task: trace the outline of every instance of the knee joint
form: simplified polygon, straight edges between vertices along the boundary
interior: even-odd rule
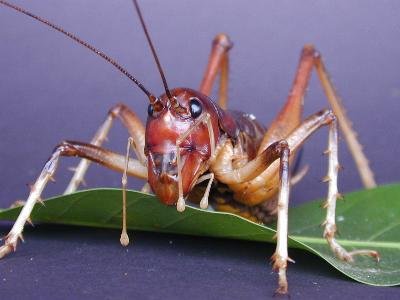
[[[224,49],[229,50],[233,47],[233,43],[232,42],[228,36],[229,35],[223,34],[225,33],[220,33],[215,37],[213,41],[213,45],[219,45],[223,47]]]

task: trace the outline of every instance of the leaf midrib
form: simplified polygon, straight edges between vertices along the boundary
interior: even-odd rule
[[[400,243],[393,242],[371,241],[367,241],[347,240],[341,239],[337,241],[343,246],[360,246],[381,248],[385,248],[400,249]],[[314,237],[301,236],[291,235],[290,237],[295,240],[302,243],[309,244],[307,243],[320,244],[326,244],[326,240],[322,238],[312,238]]]

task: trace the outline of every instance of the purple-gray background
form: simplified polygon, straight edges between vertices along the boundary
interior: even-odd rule
[[[398,124],[400,93],[399,64],[400,2],[392,1],[286,1],[152,1],[141,2],[142,9],[170,86],[198,87],[207,61],[212,38],[219,32],[229,33],[235,45],[231,52],[230,95],[229,107],[254,113],[262,123],[268,124],[284,102],[290,87],[302,45],[313,42],[321,52],[338,90],[363,144],[379,184],[399,181],[398,142],[400,138]],[[25,243],[16,253],[0,263],[0,296],[72,298],[91,298],[98,296],[105,298],[128,298],[135,296],[152,299],[164,297],[221,298],[265,297],[271,295],[276,283],[276,275],[272,274],[266,260],[273,252],[274,246],[264,244],[135,232],[135,241],[127,251],[118,245],[118,231],[82,229],[57,226],[38,226],[33,230],[27,230]],[[56,144],[65,139],[89,141],[113,104],[123,100],[145,120],[147,103],[143,94],[111,66],[63,36],[34,21],[0,6],[0,97],[2,106],[0,112],[0,207],[7,207],[13,200],[26,198],[26,184],[33,181]],[[155,94],[162,93],[162,85],[130,0],[106,1],[59,1],[43,0],[14,2],[55,22],[101,49],[124,65]],[[297,263],[289,266],[289,283],[292,296],[350,298],[361,294],[365,297],[389,297],[399,293],[399,288],[373,288],[346,279],[319,259],[299,251],[289,251]],[[327,187],[319,182],[326,171],[326,158],[320,154],[326,148],[327,130],[321,130],[306,143],[302,164],[311,164],[309,175],[292,191],[292,202],[299,203],[325,195]],[[340,160],[345,169],[340,175],[340,191],[347,192],[362,187],[347,149],[341,141]],[[86,179],[90,186],[120,187],[120,175],[93,165]],[[305,111],[307,115],[328,106],[314,74],[306,100]],[[60,165],[57,182],[45,191],[47,196],[62,192],[70,174],[64,170],[77,162],[73,159],[65,159]],[[106,146],[120,152],[124,151],[127,135],[121,125],[116,123]],[[130,180],[130,187],[139,187],[141,183]],[[5,233],[9,227],[3,226],[1,230]]]

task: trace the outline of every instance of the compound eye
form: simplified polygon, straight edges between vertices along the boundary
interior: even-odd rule
[[[154,108],[152,104],[149,104],[148,106],[147,113],[148,111],[148,115],[149,117],[153,117],[154,112]]]
[[[189,103],[190,113],[193,118],[196,118],[201,115],[202,111],[202,106],[199,100],[200,99],[195,98],[191,98]]]

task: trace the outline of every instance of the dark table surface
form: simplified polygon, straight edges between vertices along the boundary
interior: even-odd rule
[[[363,144],[379,184],[399,181],[400,176],[398,116],[400,112],[400,41],[399,1],[377,2],[373,1],[303,1],[299,2],[273,1],[203,1],[142,1],[142,8],[170,86],[198,87],[207,60],[212,38],[219,32],[228,32],[235,44],[231,52],[230,101],[228,107],[253,113],[264,123],[268,124],[284,102],[290,87],[301,48],[305,43],[313,43],[321,51],[338,90]],[[18,251],[0,262],[0,299],[51,298],[57,299],[106,298],[200,298],[221,299],[264,298],[272,295],[277,279],[268,261],[274,250],[271,244],[139,232],[131,233],[135,242],[126,250],[118,245],[119,231],[48,225],[39,225],[25,230],[26,243],[19,246]],[[55,32],[4,7],[0,7],[0,169],[2,174],[0,184],[0,207],[8,207],[14,200],[26,198],[28,190],[26,184],[34,180],[54,146],[64,139],[88,141],[113,104],[122,101],[131,107],[145,120],[147,103],[140,91],[111,67],[86,50]],[[162,85],[130,0],[106,1],[43,1],[14,1],[79,35],[121,62],[155,94],[162,93]],[[400,295],[399,287],[371,287],[349,280],[320,259],[303,251],[289,250],[297,264],[290,264],[288,274],[291,296],[295,298],[390,299]],[[324,196],[327,188],[319,180],[325,175],[327,163],[321,152],[326,148],[327,130],[321,130],[306,143],[302,162],[311,166],[309,174],[292,192],[293,205]],[[348,192],[362,187],[352,160],[343,141],[340,145],[340,160],[344,168],[339,180],[340,192]],[[120,175],[94,165],[86,178],[90,186],[120,187]],[[314,74],[305,103],[305,115],[310,114],[328,106]],[[56,177],[57,183],[46,190],[45,197],[61,193],[70,175],[66,168],[77,163],[75,159],[63,159]],[[127,133],[117,122],[106,146],[122,153],[125,149]],[[137,189],[142,183],[131,179],[129,186]],[[0,229],[5,234],[10,226],[4,223]]]

